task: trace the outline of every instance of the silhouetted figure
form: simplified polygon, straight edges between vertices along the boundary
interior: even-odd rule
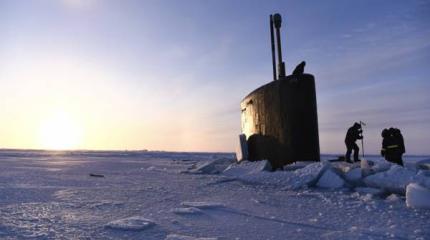
[[[297,65],[292,74],[295,75],[302,75],[304,72],[304,70],[306,63],[307,62],[303,61],[298,65]]]
[[[389,128],[391,129],[384,129],[382,133],[383,141],[382,146],[381,155],[383,155],[387,161],[398,164],[402,166],[403,166],[402,154],[405,153],[404,139],[399,129],[393,128]]]
[[[398,148],[396,148],[394,161],[398,164],[402,166],[404,166],[402,158],[402,156],[405,152],[405,148],[403,135],[402,135],[400,130],[396,128],[395,127],[393,134],[394,141],[397,146],[398,144]]]
[[[387,147],[389,144],[390,139],[390,135],[388,129],[383,129],[382,133],[381,131],[381,136],[383,140],[382,141],[381,156],[383,156],[387,161]]]
[[[345,158],[347,162],[351,162],[351,158],[350,157],[352,150],[354,150],[354,160],[355,162],[359,161],[358,157],[359,153],[359,148],[357,144],[356,145],[356,140],[361,139],[363,138],[361,134],[362,133],[361,126],[360,124],[356,122],[353,126],[348,129],[345,139],[345,143],[347,148],[347,150]]]
[[[381,134],[383,138],[382,146],[381,155],[384,156],[387,161],[398,164],[402,166],[403,166],[403,163],[402,156],[405,152],[404,140],[402,135],[399,129],[395,128],[392,128],[388,129],[384,129]]]
[[[405,153],[405,149],[404,140],[403,136],[400,130],[396,128],[394,133],[394,137],[397,137],[398,138],[398,142],[400,146],[401,153],[403,154]]]

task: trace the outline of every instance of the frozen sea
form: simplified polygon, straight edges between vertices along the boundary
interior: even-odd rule
[[[404,197],[389,199],[358,194],[347,188],[332,190],[313,188],[290,190],[279,185],[251,183],[230,178],[222,174],[195,174],[188,171],[197,165],[212,160],[223,159],[227,162],[234,159],[234,154],[209,153],[135,152],[77,151],[67,152],[0,150],[0,239],[192,239],[388,239],[430,239],[430,210],[407,209]],[[405,157],[405,162],[411,164],[416,161],[430,158],[429,156]],[[101,175],[105,177],[93,177],[89,174]],[[324,154],[323,159],[334,158]]]

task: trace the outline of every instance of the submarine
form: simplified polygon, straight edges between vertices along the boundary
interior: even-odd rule
[[[248,160],[255,161],[265,159],[269,161],[274,169],[281,168],[285,165],[299,161],[320,161],[320,153],[318,123],[317,104],[314,75],[304,73],[305,62],[301,63],[291,75],[285,76],[285,64],[282,58],[280,29],[282,22],[281,14],[270,15],[270,27],[273,73],[273,80],[249,93],[240,103],[241,115],[241,138],[242,153]],[[274,28],[276,32],[276,52],[275,49]],[[277,55],[278,63],[277,65],[275,55]]]

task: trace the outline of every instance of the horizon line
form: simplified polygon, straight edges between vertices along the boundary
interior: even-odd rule
[[[134,149],[131,150],[127,149],[123,150],[113,149],[60,149],[51,149],[29,148],[0,148],[0,151],[34,151],[57,152],[160,152],[183,153],[210,153],[231,154],[235,154],[235,152],[221,151],[184,151],[168,150],[164,150]],[[420,156],[430,156],[430,153],[425,153],[423,154],[404,154],[403,156],[419,157]],[[320,153],[320,157],[322,155],[327,155],[344,156],[344,154],[338,153]],[[368,156],[380,156],[380,154],[365,154]]]

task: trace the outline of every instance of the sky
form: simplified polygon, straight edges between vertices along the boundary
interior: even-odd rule
[[[207,151],[231,152],[235,150],[240,132],[240,100],[254,89],[271,81],[272,73],[268,15],[278,12],[283,16],[282,36],[284,62],[289,73],[304,59],[307,63],[305,72],[315,75],[318,107],[320,146],[322,153],[341,153],[345,152],[344,139],[347,128],[357,121],[364,121],[364,144],[366,153],[379,153],[382,140],[380,134],[384,127],[399,127],[404,135],[407,154],[430,154],[430,148],[430,67],[430,1],[384,1],[380,0],[346,1],[339,0],[309,1],[209,0],[205,1],[155,0],[0,0],[0,148],[24,148],[29,149],[52,148],[128,150]]]

